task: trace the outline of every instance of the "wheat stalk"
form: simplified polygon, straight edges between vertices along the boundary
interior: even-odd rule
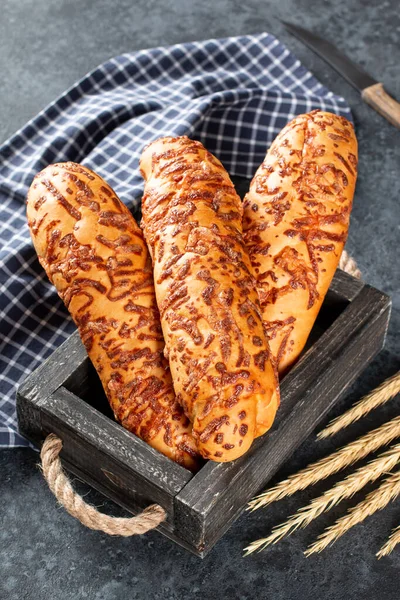
[[[391,553],[397,544],[400,543],[400,526],[399,526],[393,530],[389,538],[376,555],[379,559]]]
[[[304,528],[312,521],[324,512],[329,510],[336,505],[343,499],[352,497],[356,492],[363,488],[366,484],[379,478],[381,474],[390,471],[398,463],[400,456],[400,444],[397,444],[366,465],[360,468],[320,496],[312,501],[308,506],[302,508],[281,525],[276,526],[268,537],[257,540],[251,543],[245,550],[246,556],[255,551],[260,551],[264,549],[269,545],[277,542],[282,539],[285,535],[289,535],[299,528]]]
[[[255,510],[281,499],[328,477],[346,467],[354,463],[400,436],[400,415],[390,421],[375,429],[324,458],[310,465],[304,469],[284,480],[274,487],[256,497],[250,501],[247,510]]]
[[[400,371],[386,380],[377,388],[365,396],[350,409],[343,414],[331,421],[326,428],[319,432],[318,439],[326,438],[335,434],[340,430],[348,426],[367,414],[372,410],[388,401],[400,392]]]
[[[328,545],[333,543],[351,528],[379,510],[385,507],[388,503],[399,495],[400,491],[400,470],[389,475],[380,486],[380,487],[368,494],[364,500],[348,511],[348,513],[337,521],[331,527],[327,528],[319,538],[305,551],[305,555],[309,557],[312,553],[319,552],[325,549]]]

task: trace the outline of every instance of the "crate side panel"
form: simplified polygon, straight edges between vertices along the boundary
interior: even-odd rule
[[[25,398],[30,399],[34,402],[38,402],[48,397],[70,377],[81,368],[82,364],[87,360],[87,354],[80,339],[78,332],[74,332],[70,337],[39,366],[36,370],[31,373],[19,387],[19,394]]]
[[[112,488],[105,484],[97,478],[95,478],[89,473],[78,468],[76,464],[71,463],[63,458],[63,467],[82,481],[86,483],[101,493],[107,498],[112,500],[117,504],[132,514],[136,514],[144,508],[144,504],[138,504],[134,498],[128,500],[125,494],[120,491],[119,487]],[[179,537],[174,533],[172,520],[167,520],[159,525],[156,530],[193,554],[202,558],[202,553]],[[152,503],[150,500],[146,506]]]
[[[40,445],[43,438],[42,422],[41,417],[40,402],[39,400],[35,401],[25,396],[19,390],[17,393],[16,405],[18,428],[19,433],[35,445]]]
[[[353,301],[360,292],[361,292],[365,285],[363,282],[350,275],[344,271],[338,268],[336,271],[331,283],[329,290],[329,292],[334,293],[345,299],[349,301]]]
[[[146,502],[157,502],[172,512],[172,497],[182,489],[192,476],[190,472],[166,458],[135,436],[88,405],[77,396],[61,388],[53,395],[44,401],[41,407],[42,415],[42,426],[44,434],[53,432],[63,440],[63,454],[71,463],[75,463],[78,467],[103,481],[112,483],[112,487],[125,485],[134,495],[143,496]]]

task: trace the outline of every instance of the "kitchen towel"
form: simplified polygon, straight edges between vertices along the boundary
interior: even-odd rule
[[[0,147],[0,447],[26,446],[30,444],[18,433],[15,408],[15,397],[18,384],[72,333],[74,324],[38,262],[31,242],[25,215],[25,198],[34,175],[50,163],[65,161],[81,162],[100,173],[137,216],[143,185],[138,166],[139,157],[144,145],[160,136],[184,134],[199,140],[221,160],[231,175],[251,178],[264,157],[267,148],[284,125],[297,114],[319,108],[351,118],[350,110],[345,101],[322,86],[280,42],[270,34],[263,34],[210,40],[144,50],[111,59],[91,72],[40,113]]]

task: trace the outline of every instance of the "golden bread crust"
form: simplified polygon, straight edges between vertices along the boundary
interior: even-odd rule
[[[34,245],[41,263],[75,321],[90,358],[98,373],[116,419],[127,429],[140,437],[165,455],[188,468],[195,469],[199,461],[196,444],[191,434],[192,427],[175,397],[168,364],[163,355],[164,344],[155,297],[151,262],[142,232],[129,211],[103,179],[85,167],[69,162],[49,166],[36,176],[28,193],[27,206],[28,221]]]
[[[345,118],[318,110],[297,117],[287,124],[274,141],[252,181],[244,202],[243,228],[245,241],[256,278],[262,313],[269,340],[271,351],[277,362],[279,372],[284,373],[295,361],[304,347],[338,264],[347,236],[357,173],[357,142],[353,127]]]
[[[149,145],[143,152],[140,165],[146,183],[142,206],[144,233],[153,259],[156,294],[176,395],[193,424],[193,432],[203,457],[222,462],[231,460],[245,453],[255,437],[264,433],[272,424],[279,401],[277,382],[261,318],[259,303],[249,260],[242,238],[242,206],[227,173],[219,161],[200,144],[185,137],[160,139]]]

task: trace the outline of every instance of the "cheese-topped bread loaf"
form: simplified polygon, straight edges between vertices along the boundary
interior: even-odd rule
[[[198,142],[183,137],[159,139],[148,146],[142,154],[140,165],[146,183],[142,206],[144,232],[153,259],[156,296],[175,390],[178,399],[193,424],[193,432],[202,456],[217,461],[229,461],[245,453],[255,437],[266,432],[272,424],[279,401],[277,382],[260,313],[260,307],[249,259],[242,237],[242,204],[228,175],[221,163]]]
[[[298,357],[306,342],[338,264],[348,233],[349,221],[357,175],[357,142],[353,127],[345,118],[319,110],[295,117],[276,138],[252,181],[244,202],[243,230],[254,273],[271,351],[277,362],[280,374],[285,372]]]
[[[41,264],[69,310],[102,383],[116,419],[127,429],[140,437],[156,449],[187,468],[196,469],[200,459],[191,431],[192,427],[175,397],[167,360],[163,356],[164,344],[155,297],[151,262],[143,234],[129,211],[103,179],[85,167],[69,162],[49,166],[36,176],[28,193],[27,212],[32,239]]]

